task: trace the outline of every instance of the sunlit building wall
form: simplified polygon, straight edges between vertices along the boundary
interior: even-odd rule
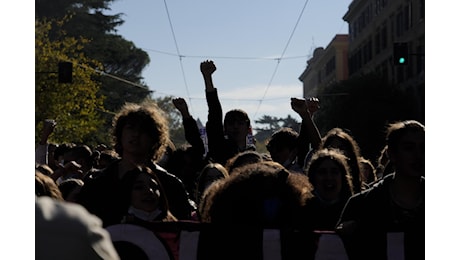
[[[354,0],[349,6],[348,10],[342,19],[348,23],[349,35],[336,35],[327,48],[317,48],[312,58],[307,61],[307,67],[298,79],[303,82],[304,97],[314,96],[319,89],[341,80],[369,73],[377,73],[392,83],[400,85],[404,88],[413,88],[423,96],[424,90],[424,82],[425,22],[425,0]],[[394,42],[407,42],[409,49],[409,61],[407,66],[395,66],[393,60],[393,46]],[[331,58],[335,54],[335,64],[331,65]],[[347,63],[342,60],[343,54],[347,59]],[[347,43],[343,42],[346,37]]]
[[[351,77],[372,72],[377,72],[392,83],[399,84],[403,87],[417,86],[424,83],[424,67],[425,33],[424,27],[425,7],[424,0],[355,0],[349,5],[349,9],[343,18],[349,25],[349,72]],[[395,66],[393,60],[393,43],[398,42],[407,42],[409,50],[409,61],[408,65],[400,66]]]
[[[306,69],[298,79],[303,82],[303,91],[304,97],[312,97],[317,95],[317,91],[321,88],[342,80],[346,80],[348,77],[348,35],[336,35],[334,38],[325,49],[321,47],[314,50],[313,57],[308,60]]]

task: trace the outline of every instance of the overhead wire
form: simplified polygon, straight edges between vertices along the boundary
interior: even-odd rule
[[[280,57],[255,57],[233,56],[211,56],[189,55],[185,55],[181,54],[170,15],[166,0],[164,0],[164,4],[176,50],[176,53],[144,48],[141,49],[166,55],[175,56],[179,58],[183,79],[187,93],[187,97],[191,104],[192,99],[205,99],[203,98],[191,97],[189,91],[182,60],[184,58],[202,58],[219,59],[254,60],[274,60],[278,62],[270,78],[269,82],[261,99],[242,99],[220,98],[223,100],[259,101],[259,103],[253,118],[256,116],[263,101],[270,100],[276,100],[282,98],[268,99],[267,100],[266,95],[270,87],[277,72],[279,65],[282,60],[304,58],[308,56],[307,55],[284,57],[285,54],[307,5],[310,0],[306,0],[294,27]],[[100,74],[117,80],[136,87],[140,88],[149,92],[155,92],[148,90],[148,86],[142,85],[110,74],[100,70],[85,66],[76,63],[76,65],[92,70]],[[166,95],[171,95],[167,93],[162,93]],[[193,111],[193,107],[191,106],[191,110]]]
[[[277,63],[268,84],[262,97],[259,101],[259,103],[253,116],[253,118],[256,118],[256,116],[259,110],[261,105],[264,100],[267,93],[278,70],[279,66],[280,63],[283,58],[286,51],[290,43],[298,25],[303,15],[305,9],[309,1],[310,0],[306,0],[298,18],[294,27],[285,46],[279,59],[277,59]]]
[[[146,51],[154,52],[166,55],[179,57],[180,56],[186,58],[190,58],[211,59],[224,59],[245,60],[277,60],[284,59],[282,60],[293,59],[306,58],[307,56],[308,55],[295,56],[291,56],[280,58],[282,57],[261,57],[229,56],[215,56],[191,55],[187,55],[183,54],[179,55],[174,53],[163,51],[139,47],[142,49]]]
[[[257,60],[272,60],[277,61],[274,71],[271,76],[263,95],[261,99],[240,99],[242,98],[234,99],[228,98],[225,100],[258,101],[258,105],[253,117],[254,119],[257,114],[263,101],[270,100],[275,100],[273,99],[266,99],[266,95],[278,70],[281,60],[304,58],[309,57],[307,55],[284,57],[285,54],[304,12],[309,0],[306,0],[293,29],[282,52],[281,56],[277,57],[255,57],[233,56],[211,56],[189,55],[181,54],[169,11],[166,0],[164,0],[165,9],[176,49],[176,53],[144,48],[141,49],[166,55],[178,57],[179,59],[182,75],[191,109],[193,114],[192,99],[204,99],[190,96],[189,90],[183,65],[183,58],[199,58],[222,59]],[[101,71],[96,69],[90,68],[101,74],[140,88],[144,89],[147,87]],[[171,95],[166,93],[162,93],[166,95]]]
[[[176,49],[177,55],[178,55],[181,69],[182,75],[184,82],[188,99],[190,104],[189,105],[192,112],[193,114],[193,106],[191,101],[190,96],[189,90],[186,78],[182,60],[184,57],[180,52],[175,34],[173,26],[169,12],[168,6],[167,5],[166,0],[164,0],[165,11],[166,11],[169,23]]]
[[[141,89],[149,93],[154,92],[148,89],[148,87],[122,78],[108,73],[99,69],[97,69],[84,65],[68,60],[65,61],[70,62],[73,64],[82,68],[91,70],[103,76],[106,76],[111,78],[125,83]]]

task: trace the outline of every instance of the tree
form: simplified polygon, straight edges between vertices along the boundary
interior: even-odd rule
[[[58,124],[52,136],[53,140],[58,143],[69,142],[92,144],[106,141],[107,137],[97,133],[107,133],[99,128],[104,124],[98,111],[104,111],[103,105],[104,97],[97,94],[101,85],[91,78],[96,75],[93,70],[84,69],[87,67],[102,67],[98,61],[87,58],[82,51],[88,41],[82,38],[67,37],[63,30],[57,42],[49,39],[49,32],[53,24],[59,27],[64,21],[36,21],[35,28],[35,66],[36,70],[35,85],[35,103],[36,139],[37,141],[42,127],[43,119],[52,118],[57,120]],[[59,61],[69,61],[73,63],[73,83],[58,83],[58,65]]]
[[[283,127],[289,127],[299,132],[300,123],[289,115],[285,118],[272,117],[268,115],[264,115],[259,119],[254,121],[259,125],[263,126],[261,127],[253,129],[257,131],[255,138],[257,141],[257,151],[266,151],[265,145],[266,141],[270,138],[273,133]],[[263,125],[266,125],[264,128]]]
[[[144,68],[150,61],[148,54],[144,51],[138,48],[131,42],[116,34],[116,27],[124,23],[120,16],[123,14],[108,15],[103,12],[109,10],[109,6],[115,0],[64,0],[60,1],[48,0],[35,0],[35,11],[36,19],[44,19],[48,18],[59,19],[67,17],[66,22],[59,27],[51,27],[49,37],[54,40],[58,38],[61,30],[66,31],[68,36],[72,36],[76,38],[81,36],[91,41],[83,49],[85,56],[100,61],[103,65],[105,73],[98,79],[101,83],[100,94],[107,97],[104,102],[105,110],[114,112],[120,109],[123,104],[127,102],[139,103],[150,95],[148,88],[144,83],[141,75]],[[136,87],[131,84],[127,84],[125,81],[132,82],[141,87]],[[108,77],[109,74],[114,77]],[[106,125],[110,124],[106,121]]]
[[[154,99],[154,100],[158,105],[165,113],[165,115],[168,119],[169,122],[170,136],[171,139],[176,146],[179,146],[188,142],[185,139],[185,134],[182,122],[182,117],[180,113],[174,106],[172,102],[173,96],[167,96],[161,97]]]
[[[282,127],[288,127],[293,129],[299,132],[301,123],[299,122],[294,118],[293,118],[289,115],[285,118],[280,118],[279,120],[281,121],[282,125]]]
[[[336,127],[340,127],[350,130],[355,139],[357,140],[363,154],[367,159],[375,160],[384,144],[384,131],[387,124],[399,120],[413,119],[417,117],[414,105],[416,97],[400,86],[391,84],[376,74],[369,74],[359,77],[355,77],[328,87],[322,90],[319,94],[321,105],[321,109],[315,113],[315,122],[323,137],[329,129]]]

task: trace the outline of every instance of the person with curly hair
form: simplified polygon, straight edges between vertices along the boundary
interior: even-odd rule
[[[113,122],[114,150],[122,157],[101,170],[93,173],[85,179],[85,183],[80,191],[79,202],[91,212],[101,218],[105,226],[119,223],[126,212],[128,205],[126,199],[122,197],[121,189],[125,175],[132,170],[138,167],[149,167],[158,178],[165,190],[170,206],[171,212],[179,219],[190,220],[196,208],[180,179],[168,172],[155,162],[161,158],[167,146],[169,140],[168,123],[163,111],[154,102],[147,102],[140,104],[126,103],[115,116]]]

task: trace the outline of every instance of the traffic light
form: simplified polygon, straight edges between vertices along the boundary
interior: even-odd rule
[[[72,63],[70,62],[59,62],[58,65],[58,82],[61,83],[72,83]]]
[[[401,42],[397,43],[394,43],[393,46],[393,60],[395,65],[407,65],[409,61],[409,54],[408,43],[406,42]]]

